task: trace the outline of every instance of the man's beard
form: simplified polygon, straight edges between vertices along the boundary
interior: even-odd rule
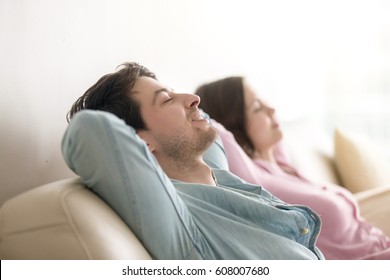
[[[178,129],[174,134],[175,135],[169,137],[165,136],[159,136],[158,140],[160,144],[162,150],[161,151],[164,155],[170,158],[178,164],[178,166],[185,168],[189,167],[198,157],[203,155],[204,153],[211,145],[215,140],[217,136],[217,132],[213,127],[209,127],[209,129],[205,130],[199,130],[195,137],[191,138],[189,137]]]

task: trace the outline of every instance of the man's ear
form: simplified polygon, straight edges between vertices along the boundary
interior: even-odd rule
[[[141,131],[137,131],[138,136],[145,141],[150,151],[151,152],[153,153],[155,149],[155,143],[153,138],[149,131],[145,130],[139,130]]]

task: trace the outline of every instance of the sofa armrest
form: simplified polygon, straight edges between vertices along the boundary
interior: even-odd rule
[[[390,226],[388,214],[389,214],[390,200],[390,187],[383,187],[371,189],[354,194],[358,201],[360,207],[361,215],[373,225],[381,229],[386,235],[390,236]]]

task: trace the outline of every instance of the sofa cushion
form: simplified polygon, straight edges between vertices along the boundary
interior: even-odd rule
[[[98,197],[75,179],[66,179],[35,188],[5,202],[0,210],[0,259],[150,259],[151,257],[128,227],[111,208]]]
[[[336,129],[334,137],[335,151],[335,161],[340,177],[342,185],[354,193],[374,188],[381,187],[390,186],[390,165],[382,155],[380,149],[367,137],[350,132],[348,133],[339,129]]]

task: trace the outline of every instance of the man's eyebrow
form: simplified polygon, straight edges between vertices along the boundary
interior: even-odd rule
[[[167,92],[168,93],[172,91],[173,90],[171,90],[167,88],[163,88],[159,89],[154,92],[154,96],[152,101],[152,105],[155,105],[158,95],[159,95],[164,92]]]

